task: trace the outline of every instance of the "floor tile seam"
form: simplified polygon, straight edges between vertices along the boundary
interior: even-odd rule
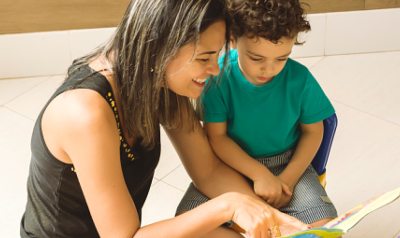
[[[24,118],[29,120],[33,122],[35,122],[35,120],[28,117],[10,108],[5,105],[3,105],[3,107],[10,111],[19,115],[20,116],[24,117]]]
[[[59,82],[60,83],[56,86],[57,87],[53,89],[53,91],[54,93],[57,89],[58,88],[61,86],[65,79],[66,75],[67,74],[59,74],[57,75],[52,75],[48,78],[43,81],[37,85],[35,87],[31,88],[31,90],[41,86],[41,85],[46,83],[52,79],[53,78],[61,76],[63,77],[63,80]]]
[[[174,186],[162,180],[158,181],[161,182],[168,186],[173,188],[181,192],[186,192],[181,190],[182,189],[177,188]]]
[[[45,80],[46,80],[51,77],[55,76],[57,75],[36,75],[34,76],[18,77],[2,78],[0,78],[0,83],[3,80],[12,80],[25,79],[36,78],[41,77],[45,78],[43,77],[49,77],[44,79]]]
[[[5,108],[7,105],[5,105],[11,103],[16,100],[30,91],[41,87],[41,85],[45,83],[52,78],[59,76],[64,76],[62,75],[52,75],[50,76],[44,80],[34,86],[28,90],[20,94],[14,98],[10,100],[4,104]],[[9,109],[11,108],[9,107],[8,107]],[[56,90],[55,88],[54,91]],[[58,85],[57,87],[59,87]],[[33,120],[32,118],[31,120]],[[61,83],[60,84],[61,86]]]
[[[324,57],[335,56],[339,56],[354,55],[371,54],[387,53],[392,52],[399,52],[400,54],[400,50],[388,50],[386,51],[382,51],[366,52],[358,52],[342,54],[336,54],[322,55],[319,57],[326,56]]]
[[[328,57],[326,56],[322,56],[321,59],[312,66],[309,68],[312,69],[313,68],[317,65],[323,61]]]
[[[325,29],[328,29],[328,16],[329,15],[325,14],[324,19],[325,23],[324,21],[324,37],[323,39],[324,49],[323,53],[325,57],[326,56],[327,48],[327,39],[328,31]]]
[[[15,100],[31,90],[36,88],[51,78],[55,76],[58,76],[56,75],[52,75],[47,77],[46,78],[34,85],[28,89],[22,92],[16,96],[9,100],[4,103],[4,105],[5,105]]]
[[[161,179],[158,181],[161,181],[166,184],[172,187],[174,187],[174,188],[179,190],[180,191],[185,192],[185,190],[180,190],[182,189],[178,188],[164,180],[167,176],[171,174],[177,170],[178,170],[181,165],[178,166],[168,174],[166,175]]]
[[[388,120],[379,116],[374,115],[362,110],[355,107],[339,101],[334,99],[330,99],[330,100],[355,110],[368,115],[375,118],[387,123],[388,123],[395,126],[400,127],[400,124],[398,124],[394,122]]]
[[[153,181],[155,178],[156,181],[151,184],[151,188],[152,187],[157,184],[157,183],[161,181],[162,180],[156,179],[158,178],[153,177]]]
[[[175,186],[165,181],[159,180],[162,182],[167,185],[176,189],[182,192],[187,192],[184,190],[180,190],[182,189],[178,188]]]
[[[178,165],[178,166],[165,175],[161,178],[159,180],[161,181],[171,174],[179,168],[179,166],[183,165],[181,164]]]
[[[73,55],[72,52],[71,36],[71,31],[68,31],[68,37],[69,51],[69,59],[71,63],[73,61],[72,56]]]

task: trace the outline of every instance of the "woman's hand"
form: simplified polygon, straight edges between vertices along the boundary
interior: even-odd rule
[[[275,210],[277,214],[277,216],[279,223],[279,229],[282,236],[292,234],[296,232],[302,231],[305,230],[313,228],[308,224],[305,224],[293,217],[286,214],[282,213],[277,210]]]
[[[227,204],[232,215],[231,219],[238,225],[245,230],[248,238],[265,238],[270,237],[271,229],[277,226],[282,228],[281,234],[283,235],[307,229],[309,227],[295,218],[282,213],[266,204],[266,203],[246,195],[232,192],[233,193],[227,193],[219,197],[219,199],[223,199]]]
[[[262,176],[254,180],[254,192],[263,199],[274,208],[278,208],[283,206],[287,204],[291,199],[292,193],[288,185],[278,177],[276,177],[271,174],[270,176]]]

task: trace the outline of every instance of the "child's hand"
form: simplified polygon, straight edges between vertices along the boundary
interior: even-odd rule
[[[292,195],[289,195],[285,193],[282,193],[281,199],[280,199],[279,203],[275,206],[273,207],[277,209],[278,209],[282,207],[285,207],[290,201],[292,197]]]
[[[292,197],[292,195],[289,195],[285,193],[282,193],[281,199],[280,201],[275,208],[280,208],[286,206],[290,201]],[[287,178],[281,175],[278,175],[277,178],[282,181],[282,182],[288,186],[290,192],[293,193],[294,187],[297,184],[293,181],[291,181]]]
[[[256,194],[265,200],[269,204],[273,207],[276,208],[281,207],[283,203],[284,204],[286,205],[290,200],[292,193],[287,185],[282,180],[277,177],[273,176],[269,176],[267,177],[263,177],[257,180],[254,180],[254,190]],[[287,196],[291,196],[288,200]],[[281,200],[282,198],[286,198],[282,201]]]

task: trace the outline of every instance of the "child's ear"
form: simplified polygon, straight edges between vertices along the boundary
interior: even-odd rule
[[[231,47],[232,49],[236,49],[237,45],[236,47],[236,41],[232,35],[231,34],[230,41]]]

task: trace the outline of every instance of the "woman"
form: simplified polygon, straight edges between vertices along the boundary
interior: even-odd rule
[[[132,0],[112,39],[92,53],[76,61],[69,69],[67,79],[51,98],[38,117],[32,136],[32,157],[28,182],[28,203],[21,224],[21,237],[201,237],[231,219],[247,230],[252,237],[267,237],[268,228],[283,224],[296,229],[306,229],[305,225],[290,217],[273,210],[253,194],[251,189],[241,176],[224,165],[213,154],[188,98],[197,98],[200,94],[206,77],[219,74],[217,59],[218,52],[227,41],[225,6],[220,0]],[[160,153],[159,124],[163,125],[197,187],[209,197],[216,198],[194,210],[177,217],[140,228],[141,209],[146,198]]]

